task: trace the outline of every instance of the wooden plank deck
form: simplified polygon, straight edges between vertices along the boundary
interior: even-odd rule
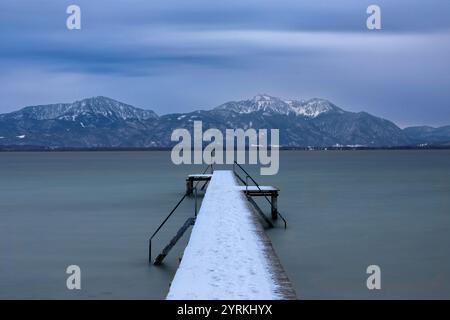
[[[260,187],[254,186],[238,186],[237,189],[243,191],[247,194],[253,196],[265,196],[278,197],[279,191],[279,189],[275,187],[271,186],[258,186]]]
[[[189,176],[188,174],[188,179],[192,179],[191,178],[195,180],[210,180],[212,176],[212,174],[190,174]]]
[[[272,186],[259,186],[259,188],[256,186],[247,186],[249,187],[243,186],[237,186],[237,189],[245,191],[247,190],[251,192],[262,191],[266,191],[271,192],[269,191],[276,192],[274,191],[278,192],[280,190],[276,187]]]
[[[167,299],[229,299],[234,300],[251,299],[296,299],[296,294],[281,265],[254,209],[247,200],[244,192],[240,189],[232,171],[214,171],[204,198],[180,265],[172,282]]]
[[[192,195],[194,190],[194,182],[197,182],[197,184],[202,181],[204,181],[205,182],[201,188],[203,191],[206,187],[207,183],[211,180],[212,176],[212,174],[192,174],[188,176],[186,180],[186,192],[188,195]]]

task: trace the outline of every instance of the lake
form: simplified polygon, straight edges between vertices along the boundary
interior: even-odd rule
[[[259,167],[246,166],[261,184],[280,187],[279,209],[289,222],[285,231],[281,224],[267,232],[282,263],[300,298],[309,299],[381,299],[450,298],[450,150],[398,151],[281,151],[280,156],[280,172],[274,176],[258,176]],[[200,166],[176,166],[171,163],[169,152],[162,151],[136,152],[22,152],[0,153],[0,299],[164,299],[189,236],[183,237],[161,267],[150,266],[147,260],[148,238],[184,193],[186,174],[199,173],[205,168]],[[164,246],[188,217],[194,214],[194,199],[187,199],[179,208],[154,243],[154,254]],[[79,265],[82,273],[82,290],[66,289],[66,268],[70,265]],[[368,290],[366,286],[366,267],[377,264],[381,269],[382,290]],[[262,203],[262,207],[269,215],[269,208]]]

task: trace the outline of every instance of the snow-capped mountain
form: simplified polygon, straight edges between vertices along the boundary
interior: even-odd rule
[[[33,106],[27,107],[15,112],[1,116],[17,120],[25,118],[39,120],[63,120],[76,121],[80,118],[93,117],[102,117],[114,120],[126,120],[133,119],[142,120],[155,119],[159,117],[153,111],[137,108],[106,97],[99,96],[71,103]]]
[[[305,101],[285,100],[265,94],[260,94],[248,100],[236,101],[226,103],[215,108],[215,110],[233,111],[242,114],[246,114],[256,112],[265,112],[272,115],[274,113],[286,115],[293,114],[308,118],[314,118],[322,114],[334,112],[341,113],[344,111],[325,99],[320,99],[316,98]]]
[[[352,146],[379,147],[404,146],[437,141],[450,142],[447,128],[433,130],[429,129],[401,129],[391,122],[364,112],[347,112],[325,99],[297,100],[286,100],[264,94],[245,100],[228,102],[210,110],[200,110],[187,113],[169,114],[158,117],[153,111],[141,109],[106,97],[97,97],[69,103],[35,106],[27,107],[15,112],[0,115],[0,146],[41,146],[53,148],[68,147],[72,148],[119,147],[170,147],[176,143],[170,140],[172,130],[180,128],[192,130],[194,121],[202,121],[204,130],[212,127],[223,131],[229,128],[243,128],[268,129],[275,128],[280,130],[280,145],[287,147],[307,147]]]

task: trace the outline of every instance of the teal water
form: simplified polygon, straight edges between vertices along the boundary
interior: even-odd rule
[[[450,298],[450,151],[283,151],[280,157],[281,162],[279,175],[257,178],[261,183],[280,186],[279,208],[289,222],[288,229],[276,228],[267,231],[286,271],[301,298],[311,299],[394,298]],[[185,174],[201,172],[201,167],[171,165],[169,152],[95,152],[25,153],[0,153],[0,298],[57,299],[133,299],[160,299],[165,297],[187,237],[168,256],[163,267],[149,266],[147,262],[147,238],[184,193]],[[154,243],[154,252],[161,248],[194,210],[194,202],[190,198],[180,208]],[[82,290],[69,291],[66,287],[66,267],[73,264],[80,265],[82,273]],[[381,266],[382,290],[370,292],[366,286],[366,267],[372,264]],[[251,172],[257,174],[257,167],[248,167]]]

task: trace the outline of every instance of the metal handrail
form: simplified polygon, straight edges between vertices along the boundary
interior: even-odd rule
[[[152,242],[153,239],[168,220],[173,214],[179,206],[187,196],[188,195],[186,192],[169,214],[163,221],[150,237],[149,240],[149,263],[151,263]]]
[[[204,170],[202,174],[205,174],[207,172],[208,168],[212,167],[211,168],[211,173],[212,175],[214,171],[213,164],[211,164],[207,166],[205,170]],[[206,181],[202,187],[201,190],[203,191],[206,187],[208,183],[208,181]],[[196,188],[197,186],[198,185],[200,181],[197,181],[195,185]]]
[[[163,221],[160,225],[155,231],[149,239],[149,261],[150,265],[152,263],[151,259],[152,253],[152,241],[153,239],[168,220],[176,210],[183,201],[188,195],[186,192],[177,204]],[[198,211],[197,191],[197,187],[194,187],[195,200],[194,209],[194,216],[196,219]]]
[[[259,185],[243,167],[235,160],[233,166],[233,171],[240,181],[242,181],[246,186],[246,190],[248,190],[248,178],[250,178],[257,188],[262,192],[262,190]],[[246,179],[244,183],[244,181],[235,170],[235,165],[237,165],[246,175]],[[277,210],[277,215],[283,220],[285,229],[287,228],[287,221],[279,211],[277,207],[276,212]],[[268,197],[264,195],[264,198],[268,201],[272,208],[273,205],[272,202]]]
[[[150,237],[149,240],[149,261],[150,265],[152,263],[151,258],[152,254],[152,241],[153,239],[165,224],[188,195],[188,193],[185,193],[168,215],[154,232]],[[198,209],[197,190],[197,186],[200,181],[197,181],[194,187],[193,188],[195,197],[194,212],[194,216],[197,217]],[[205,174],[211,166],[211,172],[213,172],[213,167],[212,165],[208,165],[202,174]]]

